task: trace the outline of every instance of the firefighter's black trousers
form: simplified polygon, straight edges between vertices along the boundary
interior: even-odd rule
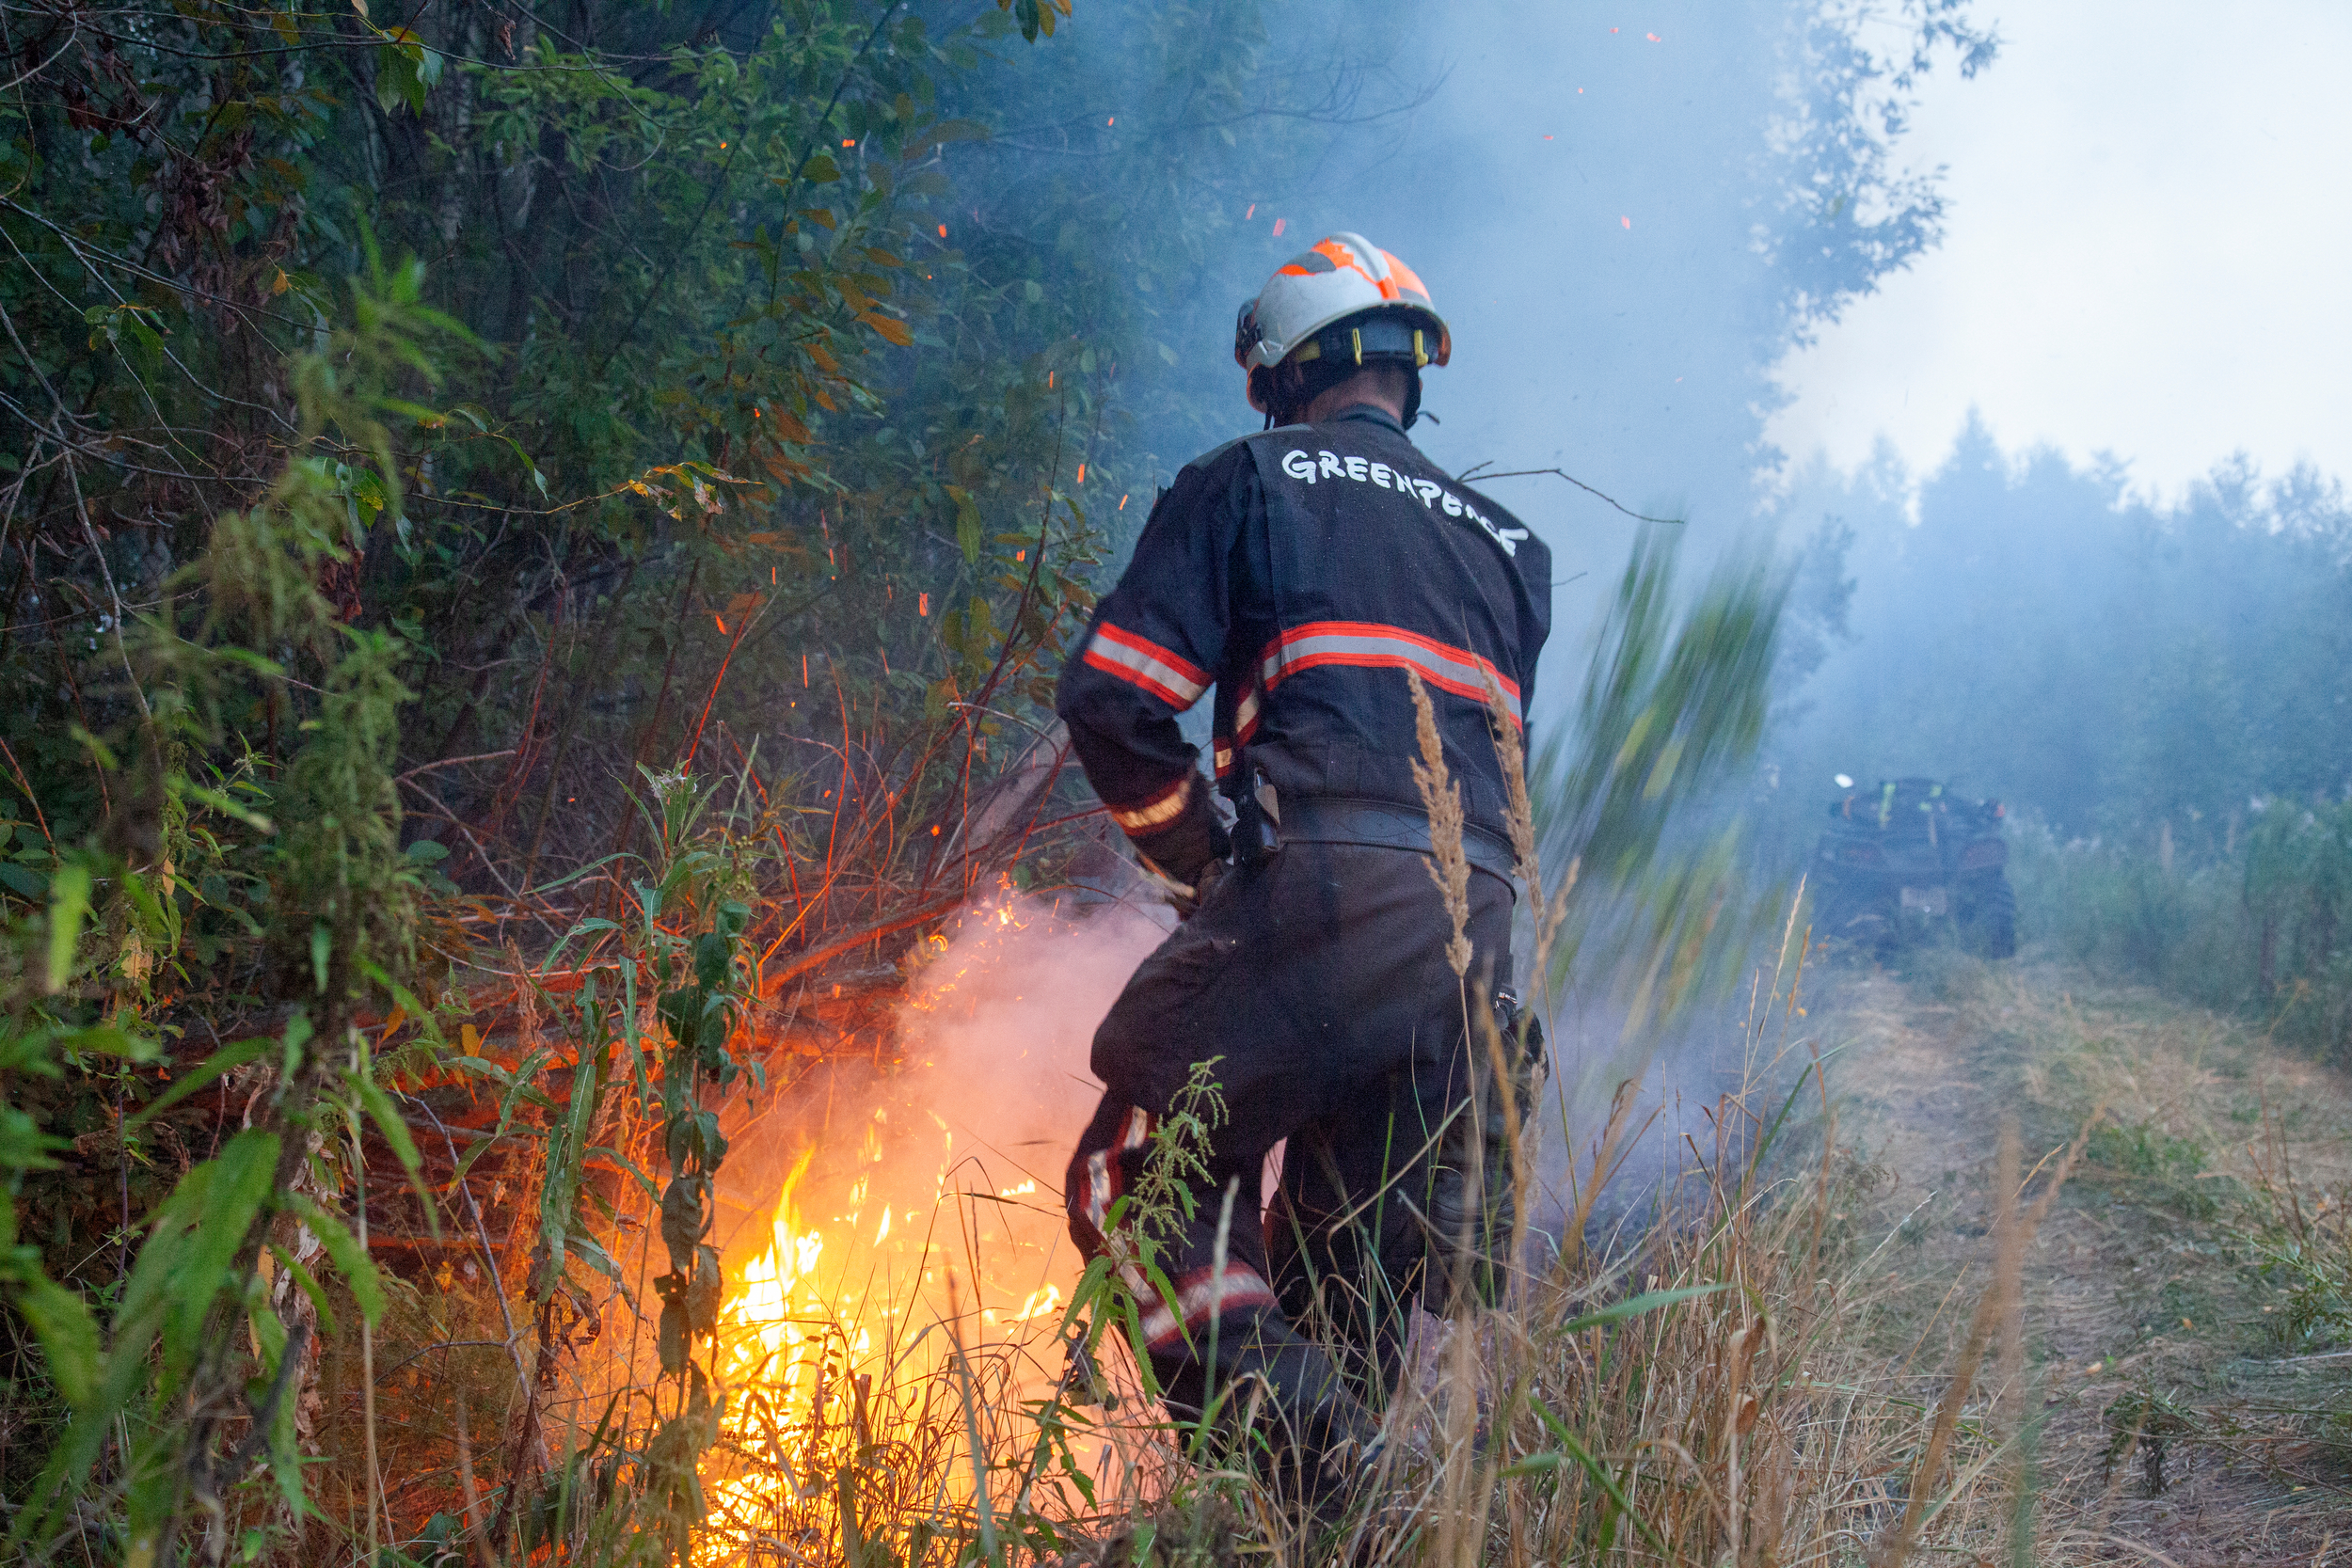
[[[1107,1090],[1075,1153],[1064,1187],[1074,1239],[1090,1257],[1105,1248],[1114,1205],[1139,1187],[1160,1127],[1196,1064],[1211,1060],[1228,1117],[1206,1141],[1207,1180],[1193,1176],[1194,1214],[1172,1227],[1159,1261],[1176,1296],[1131,1276],[1154,1369],[1173,1412],[1191,1415],[1232,1380],[1256,1375],[1308,1448],[1365,1433],[1362,1401],[1378,1403],[1391,1385],[1409,1311],[1431,1283],[1431,1188],[1439,1177],[1441,1132],[1470,1095],[1470,1018],[1508,978],[1511,887],[1496,876],[1470,874],[1470,981],[1458,983],[1443,954],[1453,929],[1422,856],[1401,849],[1292,842],[1261,864],[1229,873],[1197,912],[1139,967],[1095,1036],[1091,1065]],[[1261,1218],[1261,1170],[1270,1148],[1287,1137],[1279,1195]],[[1343,1349],[1338,1367],[1296,1330],[1311,1321]]]

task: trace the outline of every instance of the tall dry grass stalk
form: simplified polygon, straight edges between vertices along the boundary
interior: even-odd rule
[[[1925,1454],[1911,1477],[1905,1508],[1894,1528],[1881,1540],[1871,1558],[1875,1568],[1899,1568],[1911,1552],[1938,1484],[1963,1406],[1967,1402],[1986,1349],[2010,1317],[2010,1303],[2019,1289],[2025,1241],[2015,1202],[2020,1139],[2014,1116],[2004,1118],[1994,1171],[1994,1260],[1992,1284],[1978,1301],[1947,1390],[1939,1404]]]
[[[2000,1448],[1977,1467],[1980,1475],[1997,1458],[2008,1457],[2007,1550],[2013,1564],[2033,1562],[2031,1472],[2026,1451],[2023,1266],[2025,1254],[2104,1113],[2102,1108],[2088,1118],[2033,1204],[2021,1209],[2020,1138],[2015,1116],[2004,1117],[1994,1161],[1993,1182],[1994,1253],[1990,1284],[1979,1300],[1960,1347],[1923,1455],[1911,1477],[1901,1515],[1872,1547],[1872,1568],[1899,1568],[1916,1547],[1924,1521],[1954,1500],[1962,1486],[1940,1499],[1934,1497],[1965,1405],[1988,1348],[1998,1346],[1995,1385]]]
[[[1517,874],[1540,906],[1540,870],[1534,813],[1526,780],[1526,760],[1519,716],[1512,710],[1497,678],[1489,672],[1486,678],[1486,695],[1490,731],[1503,771],[1506,794],[1506,823],[1513,846]]]
[[[1532,977],[1539,987],[1549,981],[1550,955],[1566,914],[1566,907],[1581,868],[1581,859],[1571,858],[1558,884],[1548,893],[1543,882],[1536,816],[1528,786],[1526,751],[1518,719],[1495,676],[1489,672],[1485,682],[1490,731],[1503,768],[1506,791],[1506,824],[1513,847],[1517,876],[1527,890],[1533,939]]]
[[[1457,978],[1466,978],[1472,955],[1467,933],[1470,871],[1463,847],[1464,817],[1459,784],[1452,782],[1431,701],[1420,674],[1408,668],[1406,673],[1415,710],[1418,756],[1410,761],[1413,779],[1429,818],[1433,858],[1426,862],[1454,928],[1446,957]]]

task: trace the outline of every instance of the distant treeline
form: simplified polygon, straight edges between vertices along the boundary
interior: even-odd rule
[[[2352,514],[2340,483],[2303,467],[2271,480],[2236,457],[2169,505],[2133,497],[2120,465],[2076,466],[2048,450],[2008,455],[1973,421],[1949,459],[1912,493],[1896,467],[1802,474],[1784,516],[1811,542],[1798,605],[1809,613],[1814,669],[1789,671],[1776,751],[1785,831],[1807,844],[1833,774],[1947,776],[1963,792],[2004,798],[2022,823],[2020,878],[2027,936],[2058,937],[2075,954],[2181,985],[2207,1001],[2309,1013],[2314,1036],[2344,1049],[2344,1010],[2320,995],[2351,990],[2337,928],[2347,900],[2345,799],[2352,794]]]
[[[1820,668],[1797,694],[1806,706],[1782,738],[1781,756],[1809,795],[1826,790],[1829,773],[1948,775],[1969,792],[2001,796],[2043,816],[2063,837],[2143,834],[2151,847],[2168,821],[2177,852],[2230,852],[2260,800],[2341,799],[2352,778],[2352,520],[2341,485],[2304,468],[2267,482],[2243,458],[2223,465],[2172,506],[2130,498],[2120,467],[2076,467],[2051,451],[2005,455],[1980,425],[1970,425],[1951,458],[1917,488],[1915,524],[1906,516],[1903,475],[1885,468],[1803,476],[1788,512],[1792,520],[1845,545],[1835,569],[1853,586]]]

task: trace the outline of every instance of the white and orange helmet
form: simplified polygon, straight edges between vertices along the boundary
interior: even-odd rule
[[[1415,370],[1428,364],[1445,365],[1450,357],[1450,333],[1419,277],[1400,260],[1355,233],[1342,232],[1327,236],[1276,271],[1256,297],[1243,305],[1236,323],[1235,361],[1250,373],[1250,404],[1267,412],[1265,381],[1255,373],[1290,360],[1305,361],[1346,357],[1359,364],[1368,358],[1407,360]],[[1370,323],[1350,325],[1350,318],[1370,316]]]

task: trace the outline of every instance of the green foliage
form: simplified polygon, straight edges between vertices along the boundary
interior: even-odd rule
[[[714,1204],[713,1180],[728,1146],[701,1093],[706,1085],[723,1091],[743,1070],[727,1051],[749,990],[747,967],[739,947],[750,911],[738,897],[730,862],[687,836],[705,805],[684,777],[648,776],[662,831],[658,883],[635,885],[643,927],[641,957],[660,988],[656,1009],[669,1035],[656,1098],[664,1148],[673,1172],[660,1200],[660,1232],[672,1268],[655,1281],[660,1297],[659,1353],[661,1371],[681,1381],[679,1407],[657,1435],[672,1478],[665,1489],[674,1500],[664,1509],[673,1550],[684,1555],[704,1514],[697,1468],[701,1453],[716,1439],[719,1410],[715,1389],[692,1357],[693,1342],[715,1332],[722,1290],[718,1250],[707,1241]],[[684,911],[691,935],[662,923],[665,911],[675,923]]]
[[[1145,513],[1156,478],[1226,432],[1169,368],[1225,340],[1235,226],[1252,202],[1319,175],[1338,124],[1386,106],[1357,96],[1390,23],[1358,8],[1277,29],[1256,5],[1183,0],[1079,29],[1068,0],[999,0],[946,24],[906,8],[807,0],[719,12],[591,0],[558,21],[469,6],[321,9],[101,2],[20,16],[0,129],[0,404],[14,421],[0,448],[0,735],[11,815],[1,821],[0,1281],[44,1386],[8,1458],[15,1544],[36,1555],[68,1521],[125,1527],[156,1561],[193,1529],[256,1560],[325,1539],[291,1430],[322,1338],[428,1314],[363,1243],[368,1148],[403,1168],[425,1243],[492,1152],[518,1168],[530,1276],[481,1287],[516,1369],[524,1436],[499,1461],[494,1548],[682,1556],[705,1514],[699,1470],[722,1426],[706,1354],[718,1299],[710,1180],[727,1152],[713,1107],[745,1079],[739,1037],[754,998],[997,875],[1005,854],[957,832],[1047,724],[1052,674],[1091,606],[1096,568]],[[543,1470],[539,1414],[590,1273],[620,1284],[608,1172],[621,1171],[660,1217],[659,1386]],[[1601,782],[1613,813],[1640,819],[1610,876],[1671,863],[1699,910],[1721,867],[1660,859],[1654,813],[1739,748],[1742,707],[1697,652],[1639,670],[1619,698],[1671,719],[1632,745],[1648,794]],[[443,1047],[441,1018],[489,949],[517,955],[522,995],[562,1026],[516,1059]],[[496,1101],[497,1123],[427,1176],[404,1117],[429,1112],[405,1072],[466,1074]],[[1137,1217],[1191,1202],[1182,1160],[1220,1108],[1202,1100],[1164,1129],[1168,1173]],[[466,1556],[485,1533],[439,1512],[393,1559]],[[845,1481],[844,1542],[920,1559],[932,1542],[860,1516]],[[1065,1427],[1044,1418],[1028,1474],[1057,1464],[1083,1489]],[[1017,1511],[990,1550],[1043,1552],[1051,1529]],[[538,985],[564,958],[579,989]]]
[[[221,1492],[265,1457],[290,1507],[303,1493],[287,1389],[310,1325],[287,1323],[254,1282],[268,1221],[283,1212],[310,1228],[370,1322],[383,1311],[373,1263],[333,1212],[295,1187],[310,1139],[368,1117],[414,1170],[417,1156],[374,1083],[353,1022],[359,1008],[406,1003],[418,886],[414,862],[402,853],[392,775],[402,702],[395,636],[346,626],[316,584],[322,569],[345,559],[346,482],[312,450],[335,436],[373,459],[386,512],[398,517],[400,490],[382,418],[404,407],[388,384],[396,370],[424,367],[423,347],[448,325],[419,303],[414,266],[355,284],[355,325],[328,335],[292,375],[301,412],[294,455],[260,503],[216,521],[213,549],[174,578],[167,613],[119,640],[135,709],[114,740],[89,749],[123,796],[101,834],[50,862],[46,930],[17,922],[1,1053],[15,1069],[53,1075],[74,1054],[108,1049],[140,1060],[155,1053],[120,1027],[137,1019],[135,993],[114,992],[110,1026],[84,1023],[88,1005],[112,988],[73,984],[89,970],[84,922],[104,912],[89,942],[140,978],[183,926],[172,873],[202,815],[243,838],[243,857],[268,895],[254,927],[258,996],[282,1022],[273,1042],[226,1045],[197,1079],[267,1060],[266,1112],[182,1178],[148,1223],[102,1336],[82,1297],[43,1275],[35,1250],[9,1242],[8,1275],[72,1419],[11,1527],[11,1544],[39,1551],[61,1525],[110,1442],[120,1441],[112,1480],[133,1560],[167,1560],[191,1504],[217,1515]],[[280,705],[301,736],[274,777],[248,779],[243,802],[192,775],[185,763],[219,747],[223,710],[258,696]],[[12,1171],[38,1169],[48,1139],[19,1137]],[[261,1354],[250,1383],[238,1367],[241,1320]],[[230,1445],[222,1420],[240,1409],[254,1434]]]
[[[2250,816],[2244,832],[2224,855],[2178,853],[2169,866],[2160,846],[2122,842],[2058,843],[2040,824],[2023,823],[2011,833],[2011,862],[2030,935],[2049,942],[2069,957],[2105,972],[2152,982],[2205,1006],[2259,1016],[2278,1037],[2334,1060],[2352,1053],[2352,955],[2343,935],[2352,909],[2352,806],[2273,800]]]
[[[949,175],[986,144],[967,81],[1015,25],[1044,38],[1057,12],[984,12],[944,32],[908,12],[799,0],[714,30],[656,8],[598,6],[583,50],[536,24],[426,9],[407,23],[196,8],[183,46],[154,47],[126,20],[118,55],[64,46],[19,110],[21,184],[0,215],[24,263],[0,283],[0,308],[64,359],[0,370],[12,390],[72,412],[14,455],[33,529],[57,531],[74,573],[46,596],[106,577],[135,597],[207,547],[230,589],[276,547],[242,508],[251,463],[290,437],[278,351],[301,348],[335,311],[329,277],[373,266],[371,233],[437,256],[431,293],[489,352],[444,356],[446,406],[386,405],[392,425],[347,431],[303,483],[338,491],[345,526],[301,556],[298,576],[374,645],[375,677],[408,687],[407,765],[488,752],[515,759],[403,785],[441,821],[442,873],[473,892],[511,892],[543,862],[591,861],[626,825],[629,762],[720,766],[731,733],[774,733],[763,783],[793,784],[845,709],[869,716],[877,754],[987,742],[1038,700],[1070,623],[1086,612],[1096,539],[1078,478],[1118,501],[1124,464],[1104,415],[1125,328],[1099,301],[1041,293],[1016,245],[1012,277],[981,277],[941,219],[968,231]],[[0,642],[10,738],[67,840],[109,808],[61,721],[104,734],[114,693],[56,673],[41,636]],[[270,699],[205,715],[212,730],[277,760],[283,729]],[[218,613],[292,614],[288,582],[262,574]],[[166,547],[124,520],[176,518]],[[210,180],[216,208],[190,208],[181,193]],[[125,465],[121,443],[167,455]]]
[[[2254,1243],[2254,1275],[2281,1296],[2267,1324],[2273,1336],[2286,1345],[2338,1344],[2352,1337],[2352,1239],[2340,1222],[2332,1227],[2312,1224],[2292,1213],[2280,1212],[2259,1230]]]
[[[2194,1140],[2170,1134],[2152,1120],[2127,1126],[2106,1118],[2093,1129],[2084,1152],[2090,1178],[2106,1180],[2133,1200],[2175,1210],[2192,1219],[2211,1219],[2218,1212],[2221,1189],[2206,1173],[2207,1150]]]
[[[1725,939],[1778,904],[1771,895],[1727,912],[1738,855],[1734,830],[1707,834],[1681,828],[1755,750],[1763,733],[1788,575],[1752,553],[1738,551],[1720,562],[1696,597],[1685,608],[1676,594],[1677,533],[1661,528],[1645,534],[1629,561],[1589,667],[1574,720],[1536,752],[1530,784],[1543,862],[1555,878],[1574,867],[1568,919],[1550,951],[1555,986],[1571,974],[1612,977],[1636,1022],[1668,1013],[1745,963],[1743,944]]]
[[[2137,1452],[2141,1461],[2145,1496],[2157,1497],[2167,1489],[2165,1463],[2170,1440],[2195,1433],[2201,1421],[2200,1413],[2176,1392],[2144,1381],[2139,1386],[2126,1390],[2109,1403],[2103,1418],[2110,1438],[2103,1458],[2103,1467],[2110,1471],[2117,1463]]]

